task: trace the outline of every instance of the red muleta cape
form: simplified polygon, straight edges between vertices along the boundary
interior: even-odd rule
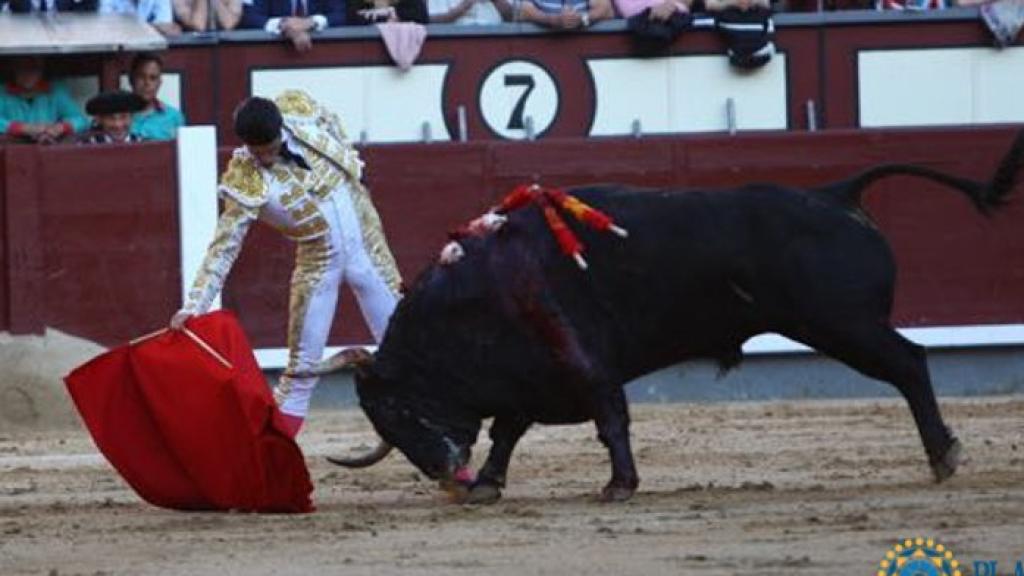
[[[212,354],[183,332],[169,331],[141,342],[118,347],[80,366],[65,378],[68,389],[98,448],[140,497],[157,506],[182,510],[233,510],[263,512],[312,512],[311,495],[313,488],[302,452],[285,431],[281,417],[242,328],[231,313],[220,311],[190,319],[186,327],[216,352]]]

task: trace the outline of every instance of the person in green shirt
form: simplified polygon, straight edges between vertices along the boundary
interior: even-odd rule
[[[163,62],[159,56],[153,53],[138,53],[133,60],[130,69],[130,78],[133,92],[146,101],[146,108],[132,117],[131,133],[145,140],[170,140],[176,137],[177,129],[185,123],[184,117],[180,111],[159,100],[157,96],[162,83]]]
[[[15,57],[12,62],[12,78],[0,87],[0,134],[40,143],[51,143],[87,128],[89,123],[68,91],[61,83],[47,81],[44,76],[45,63],[41,57]]]

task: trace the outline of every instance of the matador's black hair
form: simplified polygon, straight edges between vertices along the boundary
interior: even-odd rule
[[[267,144],[275,140],[280,134],[283,121],[279,110],[275,103],[268,99],[257,97],[250,97],[242,102],[236,109],[234,115],[234,130],[236,134],[244,143],[257,146]]]

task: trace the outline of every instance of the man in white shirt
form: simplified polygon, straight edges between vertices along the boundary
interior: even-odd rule
[[[463,25],[490,25],[499,24],[504,21],[513,19],[513,7],[509,0],[428,0],[428,9],[431,23],[451,23]]]
[[[133,15],[140,22],[149,24],[165,35],[175,35],[181,33],[181,29],[174,21],[171,0],[99,0],[99,13],[104,14],[126,14]]]

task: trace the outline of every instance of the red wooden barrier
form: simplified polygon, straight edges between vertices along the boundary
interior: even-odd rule
[[[6,197],[6,148],[0,145],[0,331],[9,330],[10,323],[8,305],[8,287],[9,283],[8,274],[7,218]]]
[[[1007,128],[756,134],[736,136],[595,140],[571,139],[529,143],[491,142],[452,144],[372,146],[364,150],[370,186],[404,276],[410,283],[446,240],[446,231],[476,215],[516,184],[539,176],[547,185],[612,182],[649,186],[728,186],[756,180],[808,185],[835,180],[879,161],[914,161],[973,178],[987,178],[1015,132]],[[36,332],[48,325],[111,345],[163,324],[180,303],[180,284],[174,148],[167,143],[129,147],[9,147],[0,149],[0,216],[6,225],[0,236],[6,258],[0,261],[0,306],[14,332]],[[882,182],[866,194],[866,205],[891,242],[900,266],[896,316],[901,327],[1024,322],[1024,202],[1017,201],[988,221],[975,213],[969,203],[956,193],[922,181],[901,177]],[[258,225],[253,231],[224,292],[224,305],[238,312],[255,346],[283,347],[292,247],[275,233]],[[332,337],[333,344],[369,341],[351,297],[346,294]]]

